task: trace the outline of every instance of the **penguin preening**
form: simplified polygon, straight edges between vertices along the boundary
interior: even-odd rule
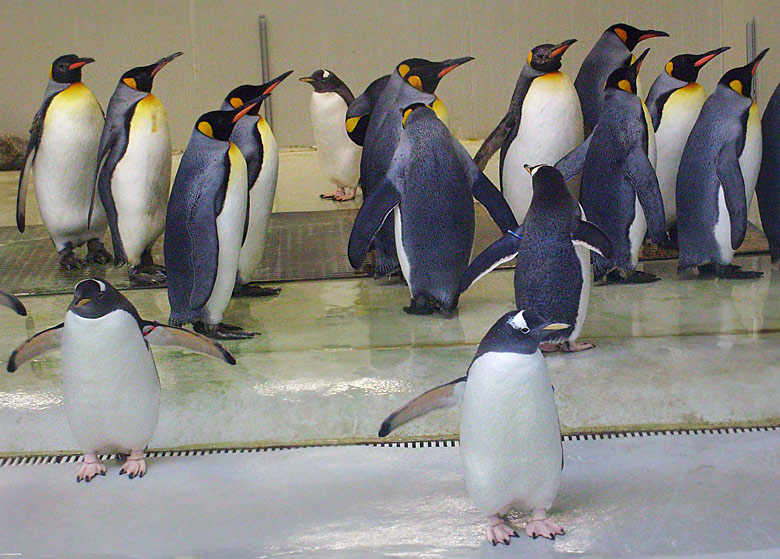
[[[248,214],[247,165],[239,149],[230,139],[235,123],[261,101],[262,97],[231,111],[214,111],[206,113],[197,120],[188,145],[182,157],[172,188],[167,211],[164,250],[167,269],[168,296],[171,309],[169,322],[174,325],[193,324],[196,331],[215,338],[244,339],[256,334],[221,322],[236,282],[242,244],[247,230]]]
[[[29,178],[32,173],[41,218],[59,254],[60,265],[66,269],[85,267],[85,262],[74,254],[73,249],[87,243],[86,263],[104,264],[111,261],[111,255],[105,249],[100,239],[108,226],[102,204],[95,204],[92,220],[88,224],[88,217],[92,203],[98,147],[104,120],[102,109],[94,95],[82,82],[82,67],[95,60],[70,54],[58,57],[52,64],[43,102],[33,120],[23,168],[19,178],[16,215],[19,232],[25,231],[26,194]]]
[[[714,92],[707,98],[693,127],[684,148],[677,177],[677,218],[679,248],[678,274],[697,266],[700,277],[713,276],[732,279],[750,279],[760,277],[763,272],[743,270],[732,263],[734,252],[743,242],[748,222],[748,211],[756,185],[762,157],[762,131],[757,106],[751,97],[753,78],[759,63],[769,50],[765,49],[747,65],[731,69],[722,76]]]
[[[77,481],[89,481],[98,475],[106,475],[106,467],[98,458],[98,453],[121,453],[129,455],[120,472],[132,478],[143,477],[146,471],[145,450],[155,430],[159,415],[160,383],[150,345],[177,346],[217,358],[230,364],[236,364],[233,356],[219,344],[189,331],[141,319],[133,304],[102,278],[89,278],[77,284],[63,323],[36,334],[15,349],[8,360],[7,371],[14,372],[23,364],[51,350],[62,348],[63,402],[72,434],[85,457],[77,475]]]
[[[359,167],[362,148],[349,138],[345,125],[347,110],[356,99],[348,87],[334,72],[324,69],[314,71],[310,76],[299,78],[302,82],[308,83],[314,88],[310,100],[310,111],[312,126],[320,167],[330,182],[336,185],[336,191],[326,194],[320,194],[320,198],[333,200],[339,202],[354,199],[359,179]]]
[[[277,142],[267,121],[259,112],[262,102],[293,71],[288,71],[266,83],[258,85],[242,85],[231,91],[224,99],[221,110],[232,111],[253,99],[262,98],[234,126],[230,139],[239,149],[246,161],[248,190],[247,225],[239,260],[234,296],[272,296],[280,293],[280,288],[267,287],[253,280],[263,257],[267,230],[273,207],[277,183],[279,158]]]
[[[461,278],[461,292],[502,263],[517,257],[514,278],[515,301],[518,309],[528,309],[557,322],[571,325],[541,345],[542,351],[576,352],[593,348],[594,344],[587,342],[577,342],[586,318],[592,281],[590,256],[589,251],[593,251],[605,258],[611,258],[611,242],[604,232],[595,225],[586,221],[580,206],[570,193],[560,172],[550,165],[525,166],[533,181],[533,198],[522,226],[495,242],[474,260]]]
[[[762,133],[762,160],[756,188],[756,193],[763,231],[768,239],[771,258],[772,262],[776,262],[780,257],[780,83],[773,93],[766,107],[761,121]]]
[[[370,122],[373,109],[387,84],[391,76],[389,74],[380,77],[370,83],[361,95],[356,98],[353,102],[349,104],[345,117],[344,125],[350,140],[358,146],[362,147],[365,141],[365,135]]]
[[[133,68],[122,75],[110,100],[98,151],[98,168],[96,186],[110,226],[115,264],[128,263],[128,271],[131,282],[144,285],[157,285],[165,282],[165,269],[154,263],[151,252],[152,246],[165,229],[165,216],[170,184],[172,150],[167,114],[163,105],[151,92],[154,78],[161,69],[183,53],[176,52],[150,65]]]
[[[552,383],[544,358],[539,350],[539,343],[571,326],[563,323],[552,323],[530,309],[506,313],[490,329],[482,340],[465,376],[427,392],[397,410],[385,419],[378,434],[383,438],[400,426],[435,409],[454,406],[462,401],[460,429],[460,450],[468,492],[482,514],[488,517],[487,538],[493,545],[510,543],[510,538],[519,535],[506,516],[512,508],[530,512],[531,516],[524,529],[529,537],[542,536],[551,539],[565,531],[546,516],[559,490],[563,460],[561,436]]]
[[[575,80],[574,84],[580,99],[586,136],[593,130],[598,121],[604,94],[604,84],[611,73],[618,68],[629,66],[633,61],[632,52],[639,42],[650,38],[670,36],[666,32],[653,30],[641,30],[626,24],[620,23],[613,25],[606,29],[584,60]]]
[[[706,90],[696,82],[700,69],[707,63],[731,47],[723,47],[701,54],[683,54],[673,57],[653,83],[646,99],[646,105],[651,117],[656,138],[657,160],[656,172],[663,200],[667,229],[673,230],[676,220],[676,182],[680,161],[685,144],[692,128],[707,97]]]
[[[503,230],[517,228],[512,212],[497,189],[477,167],[463,147],[430,107],[418,101],[403,108],[402,129],[391,165],[382,181],[364,202],[357,216],[349,241],[348,254],[351,265],[357,270],[362,264],[372,241],[392,212],[394,225],[395,244],[402,272],[411,292],[411,304],[403,309],[410,314],[429,314],[435,311],[451,317],[458,304],[460,277],[468,265],[473,243],[475,223],[473,197],[481,202]],[[427,95],[418,90],[419,99],[430,99]]]
[[[499,172],[501,189],[517,220],[522,221],[530,205],[533,192],[530,175],[522,167],[527,163],[552,165],[583,142],[583,122],[579,99],[577,93],[568,77],[560,71],[562,55],[577,40],[571,39],[557,45],[545,44],[534,47],[528,54],[526,62],[517,81],[508,111],[497,127],[484,142],[473,159],[482,171],[491,157],[500,147],[500,159]]]

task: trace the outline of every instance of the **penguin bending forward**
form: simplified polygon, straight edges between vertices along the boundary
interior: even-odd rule
[[[433,410],[453,406],[462,401],[460,429],[460,449],[467,490],[480,512],[488,517],[487,538],[493,545],[510,543],[510,538],[519,535],[506,516],[512,508],[530,512],[531,518],[524,528],[527,536],[553,539],[565,531],[546,516],[559,490],[563,460],[561,436],[552,382],[538,344],[571,325],[551,322],[530,309],[506,313],[490,329],[482,340],[465,376],[426,392],[385,418],[378,435],[383,438],[400,426]]]
[[[595,344],[577,341],[586,318],[592,279],[589,250],[606,258],[611,258],[611,242],[602,230],[586,220],[578,203],[572,197],[560,172],[550,165],[525,166],[533,181],[533,198],[523,224],[515,232],[511,231],[490,246],[472,262],[461,279],[461,292],[502,263],[517,257],[514,278],[515,300],[518,309],[528,309],[557,322],[571,324],[541,345],[542,351],[576,352],[593,348]]]
[[[214,111],[206,113],[198,119],[174,180],[167,211],[164,250],[167,272],[168,296],[171,309],[169,322],[174,325],[192,323],[196,331],[219,339],[243,339],[255,334],[221,322],[235,285],[241,249],[246,233],[248,216],[247,167],[241,152],[229,138],[236,122],[260,102],[260,97],[233,111]]]
[[[349,138],[345,125],[347,110],[355,99],[347,85],[332,71],[324,69],[314,71],[310,76],[299,78],[302,82],[309,83],[313,88],[310,100],[310,114],[320,167],[330,182],[336,185],[336,191],[326,194],[320,194],[320,198],[329,199],[340,202],[354,199],[359,179],[359,166],[362,149]]]
[[[389,216],[393,214],[395,245],[403,274],[411,293],[411,304],[403,310],[410,314],[430,314],[435,311],[449,317],[454,313],[458,303],[460,278],[468,265],[473,243],[475,224],[473,197],[481,202],[502,230],[515,229],[517,224],[509,207],[497,189],[475,165],[465,149],[428,105],[417,102],[403,109],[402,130],[396,151],[386,175],[363,204],[356,218],[349,241],[348,254],[351,265],[356,269],[361,266],[371,243]]]
[[[78,470],[77,481],[91,481],[96,475],[106,475],[106,467],[98,457],[98,453],[120,453],[129,455],[120,472],[132,478],[143,477],[146,472],[145,450],[155,430],[159,415],[160,383],[150,345],[179,346],[235,365],[235,358],[219,344],[192,332],[142,319],[133,305],[109,283],[99,277],[78,282],[63,323],[38,333],[17,347],[10,356],[7,367],[8,372],[15,372],[21,365],[54,349],[62,350],[63,401],[71,431],[79,447],[84,453],[83,465]]]
[[[143,285],[158,285],[165,282],[165,268],[154,263],[151,252],[152,246],[165,229],[165,216],[170,185],[172,149],[167,114],[163,105],[151,92],[154,78],[159,71],[183,52],[176,52],[150,65],[133,68],[122,75],[110,100],[98,151],[98,168],[96,186],[109,222],[116,266],[127,262],[130,282]]]
[[[244,157],[247,167],[248,199],[248,225],[239,260],[234,296],[274,296],[280,292],[280,288],[265,287],[258,282],[252,281],[261,262],[264,252],[266,235],[272,211],[277,183],[279,162],[277,142],[267,121],[259,114],[262,100],[253,107],[236,123],[230,136],[230,141],[237,146]],[[221,110],[232,111],[253,99],[267,97],[293,71],[288,71],[264,84],[256,85],[242,85],[231,91],[224,99]]]
[[[85,262],[74,254],[73,249],[87,243],[86,263],[106,264],[112,259],[100,240],[107,227],[106,217],[101,204],[96,204],[92,220],[88,224],[88,217],[92,203],[98,147],[104,120],[102,109],[92,92],[81,82],[83,66],[95,61],[91,58],[80,58],[73,54],[59,56],[52,64],[43,102],[33,119],[23,167],[19,180],[16,211],[17,227],[21,233],[25,230],[26,197],[29,178],[32,173],[41,218],[58,252],[60,265],[66,269],[84,268]]]
[[[678,273],[697,266],[700,277],[717,277],[733,279],[750,279],[760,277],[763,272],[742,270],[732,263],[735,250],[741,246],[747,229],[749,208],[756,185],[762,157],[762,135],[758,109],[751,97],[753,77],[759,63],[769,49],[765,49],[747,65],[728,70],[720,80],[715,91],[705,102],[684,148],[677,178],[677,215],[679,248]]]
[[[762,133],[762,160],[756,188],[756,193],[763,231],[768,239],[771,258],[772,262],[777,262],[780,258],[780,83],[774,91],[766,107],[761,121]]]

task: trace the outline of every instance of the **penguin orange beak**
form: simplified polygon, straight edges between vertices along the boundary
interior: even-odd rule
[[[234,116],[232,120],[233,123],[237,123],[242,117],[249,113],[255,108],[259,106],[262,102],[269,95],[264,94],[254,99],[253,99],[241,107],[238,111]]]
[[[650,49],[648,48],[635,60],[634,64],[636,71],[636,75],[638,76],[642,64]]]
[[[570,327],[570,325],[569,324],[561,323],[552,323],[542,328],[542,330],[549,331],[556,331],[565,329]]]
[[[298,79],[300,80],[298,81],[309,83],[311,83],[315,81],[313,78],[309,77],[303,77]]]
[[[151,72],[151,76],[153,77],[163,68],[169,63],[176,58],[182,55],[184,52],[176,52],[159,60],[155,63],[153,68]]]
[[[83,58],[69,65],[68,69],[70,70],[74,70],[82,67],[87,64],[94,62],[95,60],[92,58],[86,57],[88,58]]]
[[[293,69],[284,73],[273,80],[267,86],[264,91],[264,95],[268,96],[281,82],[293,72]]]
[[[90,302],[92,300],[89,298],[84,298],[76,301],[75,304],[76,307],[80,307]]]
[[[755,59],[753,60],[751,70],[751,75],[755,75],[757,68],[758,65],[763,58],[766,54],[768,52],[769,48],[767,48],[757,55]]]
[[[460,57],[462,58],[452,59],[446,60],[440,63],[443,67],[436,76],[439,78],[441,78],[459,66],[469,61],[474,60],[473,56]]]
[[[662,31],[652,30],[646,30],[639,37],[636,42],[640,42],[647,39],[659,37],[669,37],[668,33]]]
[[[726,46],[705,53],[694,63],[694,67],[701,67],[706,64],[718,55],[725,51],[730,49],[730,47]]]
[[[565,41],[555,47],[551,52],[549,56],[551,58],[560,58],[569,47],[577,41],[577,39],[572,39]]]

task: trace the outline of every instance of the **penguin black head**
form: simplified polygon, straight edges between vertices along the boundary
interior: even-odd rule
[[[696,82],[701,68],[718,55],[730,48],[726,46],[706,52],[702,54],[682,54],[674,57],[665,65],[665,71],[673,78],[690,83]]]
[[[657,37],[669,37],[668,33],[662,31],[652,30],[641,30],[627,24],[621,23],[615,24],[608,28],[608,31],[611,31],[619,37],[629,51],[633,51],[638,43],[644,40]]]
[[[543,317],[533,310],[516,310],[505,314],[493,325],[482,340],[475,356],[475,360],[482,355],[489,352],[509,352],[527,354],[532,354],[536,352],[540,343],[551,337],[560,336],[560,331],[572,327],[563,323],[553,323]]]
[[[406,128],[408,119],[418,110],[416,109],[427,108],[431,110],[433,109],[430,106],[423,103],[416,102],[400,110],[402,117],[402,125],[404,129]],[[412,122],[415,121],[413,117]]]
[[[344,82],[334,73],[326,69],[318,69],[309,76],[299,78],[299,81],[308,83],[313,87],[315,92],[320,93],[336,92],[345,86]]]
[[[273,79],[268,82],[258,85],[252,85],[248,84],[240,86],[232,90],[225,98],[225,102],[236,109],[246,104],[251,100],[261,97],[265,98],[269,96],[274,89],[287,77],[294,71],[290,70]],[[253,111],[247,114],[256,114],[259,109],[259,104]]]
[[[728,87],[745,97],[750,98],[752,94],[752,90],[753,78],[756,72],[758,65],[769,49],[767,48],[760,52],[751,62],[744,66],[734,68],[726,72],[720,80],[719,83]]]
[[[563,185],[565,189],[565,181],[561,172],[553,166],[542,164],[533,166],[525,164],[524,167],[529,174],[531,174],[533,181],[533,189],[542,188],[549,185]]]
[[[228,141],[235,125],[240,119],[240,118],[257,110],[262,102],[269,95],[261,95],[261,96],[233,110],[221,110],[208,112],[200,116],[196,123],[195,128],[202,134],[210,138],[222,141]]]
[[[642,63],[650,49],[646,49],[631,65],[619,68],[612,72],[608,78],[606,84],[605,89],[619,89],[627,92],[636,94],[637,90],[637,79]]]
[[[449,59],[439,62],[432,62],[424,59],[414,58],[405,60],[398,65],[396,69],[403,79],[417,89],[426,93],[433,94],[435,91],[442,77],[461,65],[475,58],[469,56],[454,59]]]
[[[124,73],[120,79],[122,83],[131,88],[139,91],[148,93],[152,91],[153,80],[155,76],[160,70],[177,57],[182,55],[182,52],[177,52],[160,59],[156,62],[150,65],[133,68]]]
[[[576,39],[570,39],[557,45],[547,44],[538,45],[531,50],[528,55],[526,61],[531,68],[538,71],[548,73],[558,71],[561,67],[561,59],[564,53],[572,44],[576,42]]]
[[[81,58],[74,54],[69,54],[58,57],[52,64],[50,72],[50,78],[54,81],[60,83],[76,83],[81,81],[82,77],[82,67],[87,64],[94,62],[94,58]]]
[[[74,298],[67,309],[82,317],[92,319],[99,318],[119,309],[127,311],[139,320],[137,311],[132,304],[123,295],[104,279],[96,277],[80,281],[76,286],[74,292]]]

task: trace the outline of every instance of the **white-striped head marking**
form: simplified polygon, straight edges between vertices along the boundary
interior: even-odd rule
[[[521,330],[521,333],[526,334],[530,332],[530,330],[524,317],[524,310],[521,310],[508,322],[510,326],[517,330]]]

